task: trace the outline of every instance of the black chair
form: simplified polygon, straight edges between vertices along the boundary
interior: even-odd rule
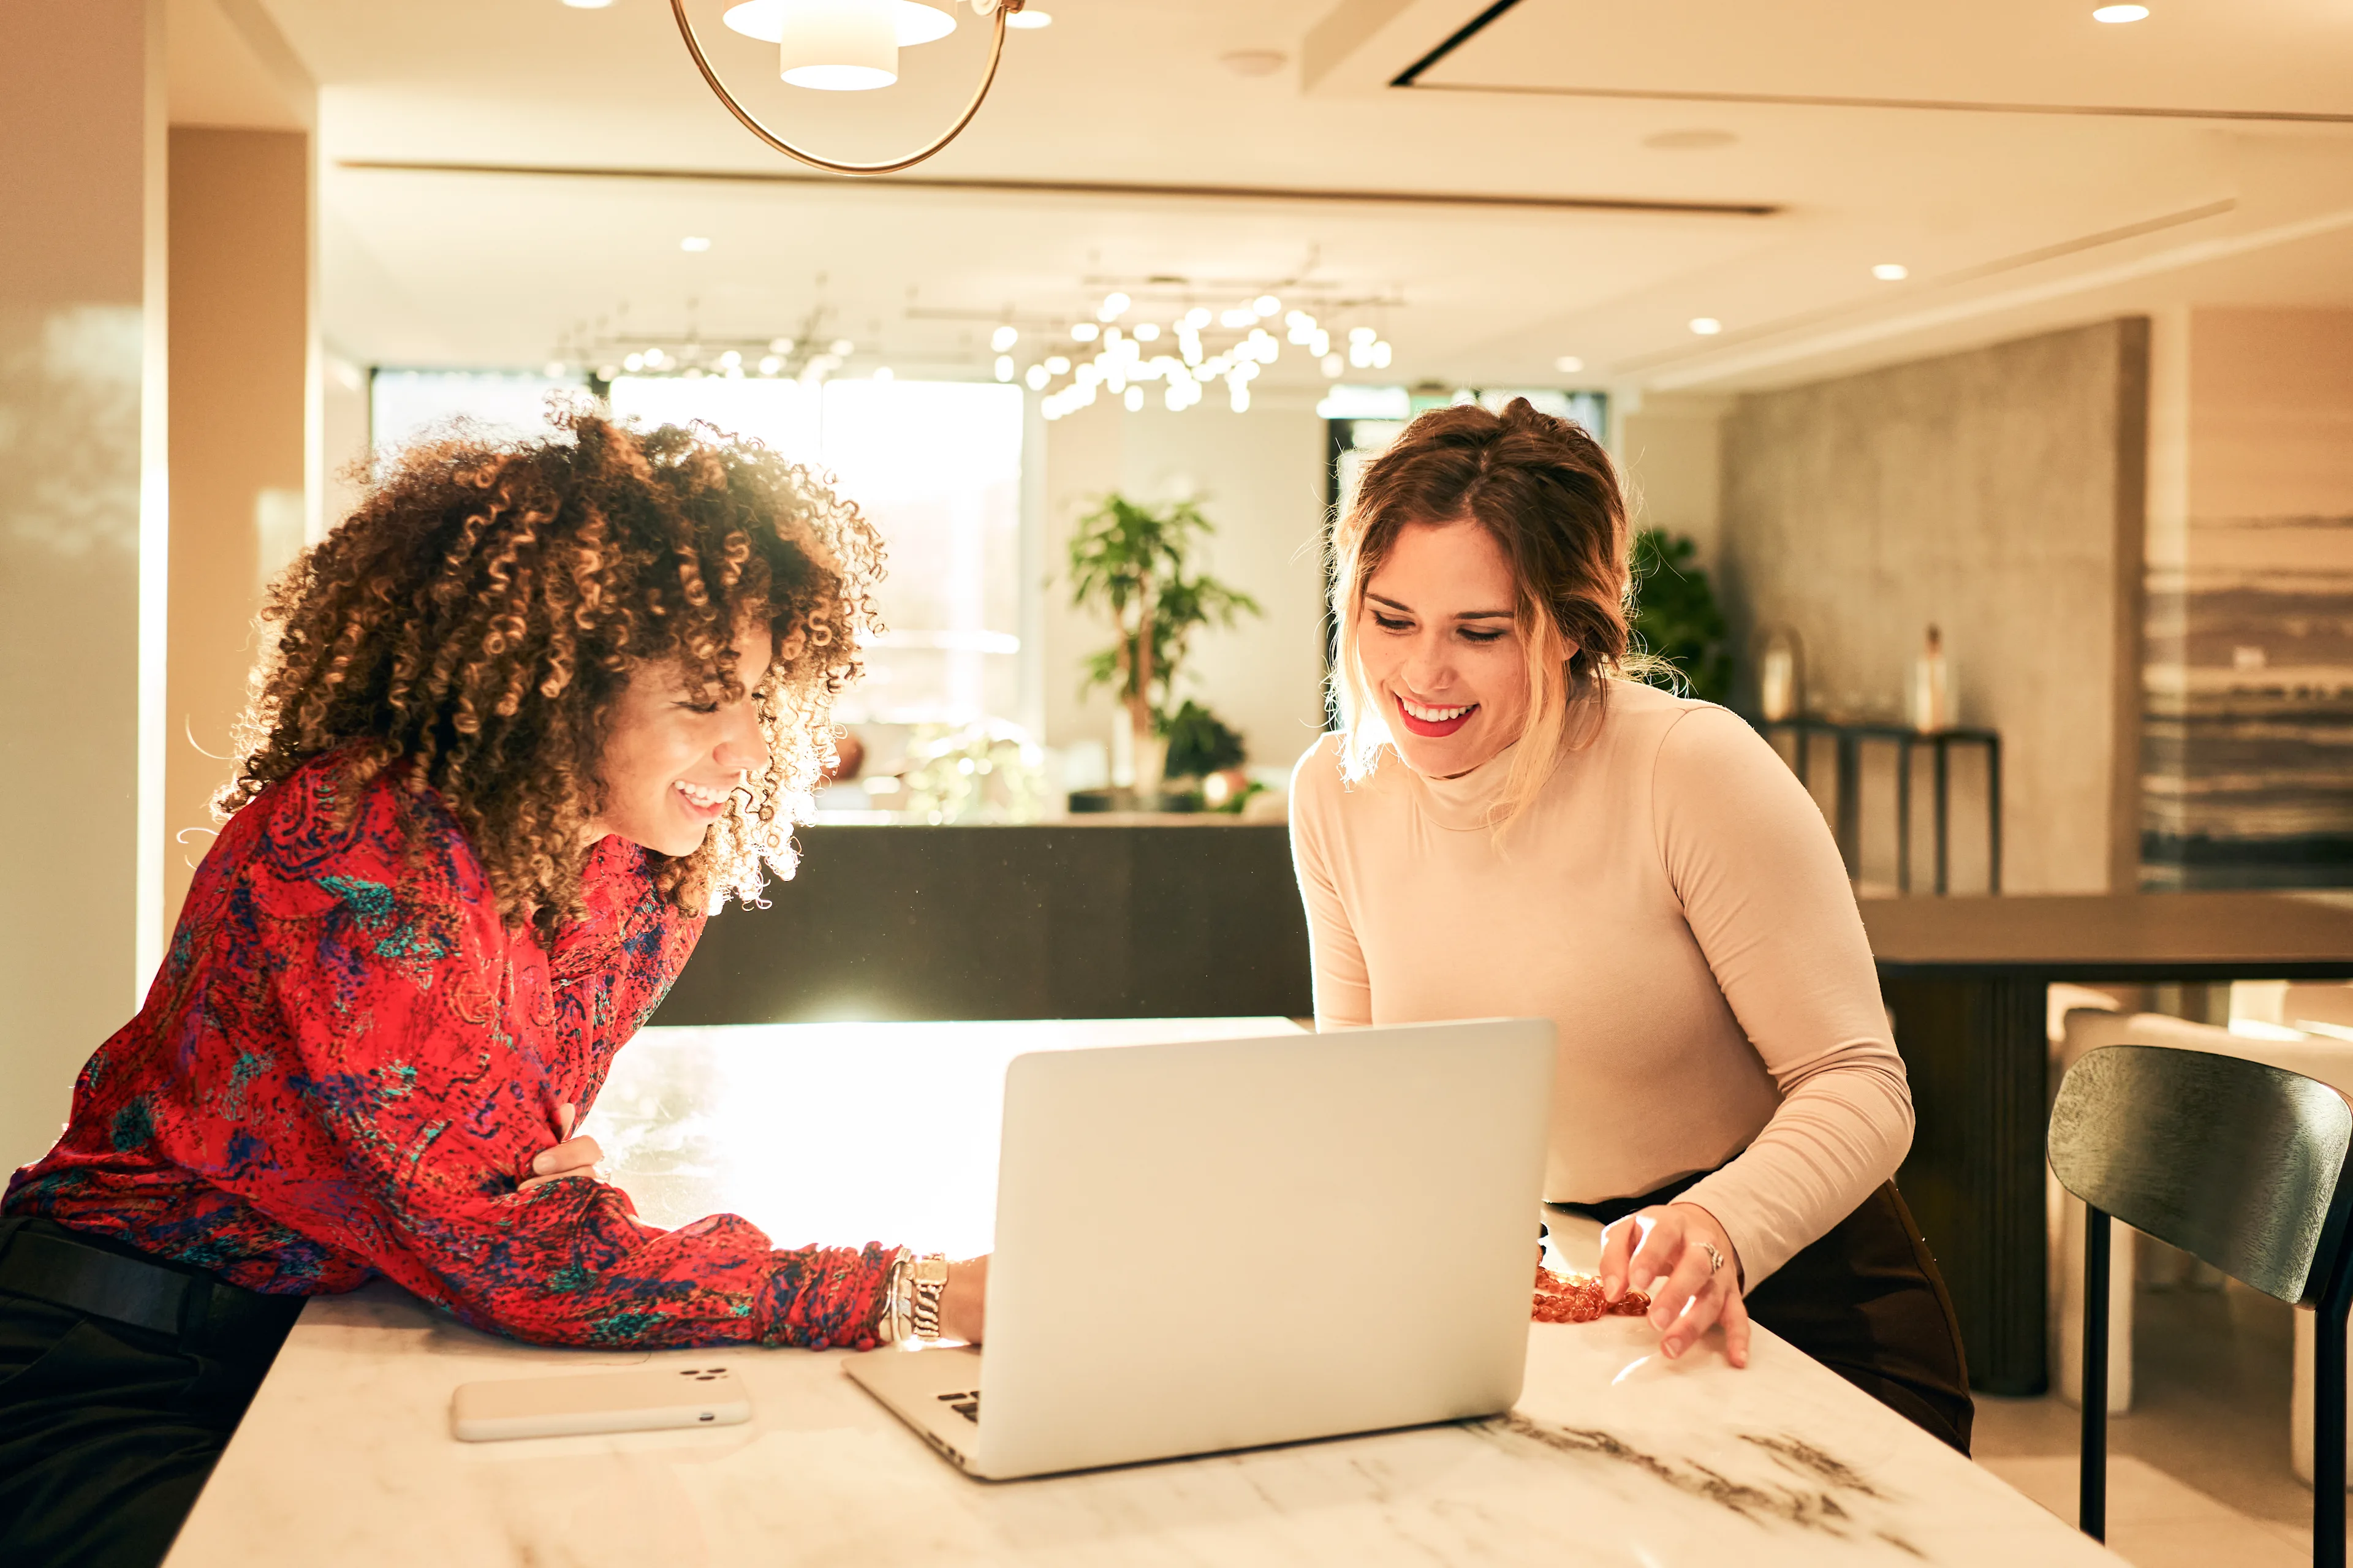
[[[2353,1193],[2346,1164],[2353,1144],[2353,1110],[2339,1091],[2311,1079],[2254,1061],[2184,1049],[2124,1044],[2093,1050],[2069,1068],[2055,1101],[2049,1128],[2049,1162],[2061,1184],[2087,1204],[2080,1527],[2094,1538],[2105,1540],[2110,1215],[2200,1258],[2266,1295],[2317,1309],[2314,1434],[2314,1562],[2322,1568],[2346,1568],[2347,1321],[2353,1300],[2353,1248],[2346,1245]]]

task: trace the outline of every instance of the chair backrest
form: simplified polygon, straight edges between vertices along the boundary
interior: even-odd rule
[[[2329,1283],[2353,1202],[2353,1184],[2344,1180],[2348,1150],[2353,1150],[2353,1110],[2340,1092],[2312,1079],[2260,1062],[2173,1047],[2118,1044],[2093,1050],[2069,1068],[2052,1113],[2048,1143],[2051,1166],[2063,1187],[2086,1202],[2278,1299],[2293,1303],[2316,1301]]]

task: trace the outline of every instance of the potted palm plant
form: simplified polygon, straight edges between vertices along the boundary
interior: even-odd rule
[[[1132,784],[1139,800],[1156,804],[1171,692],[1194,632],[1206,625],[1231,626],[1240,613],[1262,614],[1251,596],[1194,569],[1199,543],[1216,531],[1194,500],[1179,500],[1155,508],[1113,492],[1078,520],[1067,552],[1073,605],[1106,613],[1116,631],[1113,645],[1087,658],[1082,689],[1110,684],[1125,711],[1124,737],[1132,745]]]

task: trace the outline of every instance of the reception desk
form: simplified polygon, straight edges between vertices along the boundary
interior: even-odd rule
[[[867,1020],[1148,1017],[1195,1015],[1306,1016],[1312,1010],[1307,934],[1283,825],[1181,816],[1153,821],[934,827],[817,826],[798,831],[804,859],[793,882],[771,886],[767,909],[731,908],[710,922],[697,952],[653,1021],[665,1026]]]

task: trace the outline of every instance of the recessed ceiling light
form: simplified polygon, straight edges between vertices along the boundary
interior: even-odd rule
[[[1572,374],[1581,372],[1584,368],[1584,363],[1580,357],[1574,355],[1561,355],[1554,363],[1554,368],[1558,374]]]
[[[1718,319],[1704,316],[1692,319],[1688,323],[1690,331],[1697,335],[1709,336],[1720,333],[1723,329],[1722,323]]]
[[[1050,26],[1053,19],[1050,14],[1030,9],[1025,9],[1008,16],[1007,27],[1017,29],[1041,29]]]
[[[685,236],[679,241],[681,251],[694,253],[708,252],[712,247],[712,242],[709,237],[701,236]]]
[[[581,9],[596,9],[607,8],[614,0],[562,0],[567,7]]]
[[[2147,6],[2137,4],[2118,4],[2097,6],[2092,13],[2094,21],[2105,24],[2125,24],[2145,19],[2150,14]]]
[[[1644,138],[1642,145],[1656,150],[1683,151],[1712,150],[1731,145],[1737,142],[1737,135],[1728,131],[1713,128],[1685,128],[1659,132]]]
[[[1872,266],[1872,276],[1880,280],[1891,282],[1905,280],[1908,276],[1908,268],[1904,264],[1893,262],[1884,262]]]

